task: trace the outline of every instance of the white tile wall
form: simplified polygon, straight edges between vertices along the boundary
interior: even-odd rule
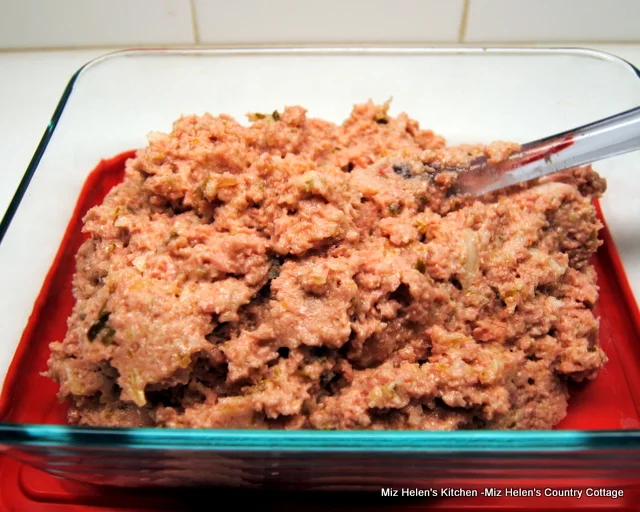
[[[640,0],[0,0],[0,49],[54,47],[188,45],[319,43],[485,43],[619,41],[640,42]]]
[[[193,27],[189,0],[0,0],[0,47],[8,48],[25,47],[108,46],[169,44],[190,44],[194,42]]]
[[[640,0],[470,0],[466,33],[466,42],[515,42],[522,41],[533,42],[556,41],[640,41]]]
[[[292,43],[363,42],[453,42],[458,40],[464,0],[234,0],[226,1],[194,0],[201,43]]]

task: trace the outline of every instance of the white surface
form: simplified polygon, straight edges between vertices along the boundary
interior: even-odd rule
[[[51,117],[68,81],[76,70],[88,61],[104,53],[104,50],[70,52],[0,53],[0,153],[2,160],[0,167],[0,215],[4,213]]]
[[[0,0],[0,47],[8,48],[66,46],[132,45],[194,43],[194,34],[189,0]]]
[[[306,43],[367,41],[386,42],[410,42],[419,41],[442,42],[457,42],[463,10],[463,0],[268,0],[238,0],[222,2],[207,0],[195,0],[196,13],[200,42],[206,44],[261,43]]]
[[[472,141],[488,142],[497,138],[508,138],[522,142],[633,106],[640,86],[624,64],[585,55],[581,58],[523,63],[506,59],[466,60],[453,67],[448,60],[425,62],[413,57],[388,57],[366,66],[357,58],[336,61],[290,58],[284,67],[272,58],[256,60],[234,59],[202,63],[197,81],[180,72],[182,66],[194,65],[180,60],[170,64],[172,80],[166,79],[166,68],[156,68],[143,72],[141,81],[113,80],[114,61],[105,61],[81,77],[53,139],[54,144],[43,159],[8,235],[0,246],[0,255],[11,272],[2,272],[0,302],[3,325],[0,355],[0,379],[5,371],[68,218],[85,175],[99,159],[144,143],[144,134],[153,129],[168,130],[176,114],[194,112],[227,112],[240,118],[247,111],[258,111],[298,103],[308,106],[311,114],[339,121],[346,116],[353,102],[372,98],[380,102],[393,95],[393,111],[406,110],[422,122],[449,137],[451,142]],[[0,208],[3,212],[27,165],[69,77],[82,63],[103,51],[0,54],[0,82],[3,88],[0,98],[0,145],[3,161],[0,171]],[[602,205],[636,293],[640,297],[640,239],[637,235],[640,210],[640,155],[634,154],[613,159],[597,167],[608,177],[610,187]],[[640,46],[604,48],[640,64]],[[133,73],[140,70],[140,62],[128,58],[118,72]],[[104,102],[87,109],[86,99],[97,94]],[[498,81],[476,79],[470,87],[469,76],[509,77]],[[598,101],[591,101],[604,90],[608,93]],[[135,111],[144,111],[150,114],[136,117]],[[421,94],[416,94],[416,83],[421,83]],[[343,80],[344,75],[358,78]],[[99,137],[100,132],[114,135]]]
[[[464,0],[71,0],[0,0],[0,48],[39,48],[87,46],[202,44],[271,43],[341,43],[366,41],[371,43],[498,42],[537,41],[640,41],[640,0],[468,0],[466,38],[460,39],[460,28],[465,17]]]
[[[465,42],[568,41],[637,41],[640,35],[640,1],[635,0],[470,0]]]

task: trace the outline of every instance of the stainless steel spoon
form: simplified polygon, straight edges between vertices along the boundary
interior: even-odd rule
[[[461,171],[457,180],[457,192],[478,196],[520,183],[527,182],[568,168],[591,163],[625,153],[640,149],[640,107],[558,134],[522,145],[520,151],[513,154],[506,160],[493,166],[484,158],[474,161],[469,168]]]

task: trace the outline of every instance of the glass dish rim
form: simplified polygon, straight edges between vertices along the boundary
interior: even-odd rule
[[[640,448],[640,429],[620,430],[477,431],[471,430],[447,431],[369,431],[347,430],[316,431],[308,430],[249,430],[88,427],[0,422],[0,445],[12,447],[105,448],[126,448],[155,450],[226,451],[262,452],[266,451],[345,452],[404,452],[408,453],[467,452],[491,452],[508,454],[512,452],[569,452],[589,450],[616,450]],[[384,55],[491,54],[536,55],[559,54],[590,57],[624,65],[640,80],[640,70],[623,58],[603,51],[577,47],[521,47],[385,46],[316,45],[308,46],[233,47],[217,48],[144,48],[120,50],[106,53],[85,63],[70,78],[28,166],[0,223],[0,244],[6,233],[53,134],[77,81],[83,74],[104,62],[127,56],[184,56],[283,55]]]

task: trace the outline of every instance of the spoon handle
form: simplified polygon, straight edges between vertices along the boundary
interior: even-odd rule
[[[470,193],[477,196],[506,187],[535,179],[569,168],[590,163],[640,149],[640,106],[590,124],[522,145],[520,151],[513,154],[506,160],[496,165],[491,165],[484,161],[472,165],[469,171],[461,172],[457,185],[462,193]]]

